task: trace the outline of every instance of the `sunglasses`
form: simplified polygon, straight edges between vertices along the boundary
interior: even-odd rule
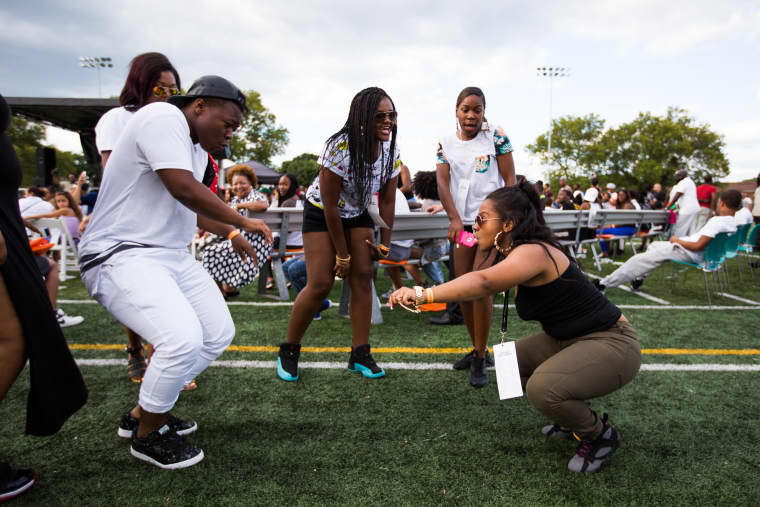
[[[163,86],[158,85],[153,88],[153,95],[157,97],[174,96],[178,95],[182,92],[178,88],[174,88]]]
[[[477,215],[475,219],[475,223],[479,228],[482,227],[484,222],[492,220],[505,220],[502,218],[483,218],[481,215]]]
[[[397,120],[398,114],[396,111],[392,111],[388,112],[382,112],[376,113],[374,118],[376,122],[382,122],[387,120],[391,122],[395,122]]]

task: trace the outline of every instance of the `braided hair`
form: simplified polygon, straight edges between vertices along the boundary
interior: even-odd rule
[[[372,167],[375,161],[375,151],[378,141],[375,137],[375,114],[381,101],[387,98],[395,111],[395,106],[392,100],[385,91],[377,87],[369,87],[359,92],[352,100],[347,120],[341,129],[329,137],[326,143],[323,158],[339,143],[345,138],[348,143],[350,162],[348,173],[352,175],[354,187],[360,203],[366,208],[370,203],[373,171]],[[394,121],[390,141],[390,147],[388,160],[382,159],[381,182],[386,182],[394,170],[394,156],[396,143],[397,125]],[[380,157],[385,157],[381,146]]]
[[[571,262],[578,263],[559,242],[550,227],[546,224],[543,214],[543,207],[534,185],[528,182],[524,177],[519,177],[516,185],[503,187],[492,192],[485,198],[491,201],[500,217],[513,224],[513,228],[510,232],[513,248],[522,244],[538,244],[545,250],[559,272],[557,265],[546,246],[548,244],[556,248],[565,254]]]

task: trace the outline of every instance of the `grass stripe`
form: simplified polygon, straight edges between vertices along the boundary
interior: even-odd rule
[[[760,349],[693,349],[671,348],[655,348],[651,349],[642,349],[642,354],[655,355],[736,355],[743,356],[760,355]],[[444,347],[440,348],[426,347],[379,347],[371,349],[374,354],[457,354],[469,351],[469,348],[455,347]],[[124,350],[124,344],[105,344],[95,343],[93,344],[69,344],[69,348],[73,350]],[[280,347],[272,346],[252,346],[232,345],[227,348],[228,351],[243,352],[278,352]],[[347,347],[313,347],[303,346],[301,351],[311,353],[349,353],[351,349]]]
[[[641,364],[641,371],[695,371],[699,372],[732,371],[742,371],[751,372],[760,371],[760,365],[724,364],[697,364],[691,365],[662,363],[664,364]],[[447,363],[389,362],[385,363],[379,363],[382,367],[394,370],[412,370],[420,371],[443,370],[452,370],[451,364]],[[235,360],[231,361],[216,361],[211,364],[212,367],[274,369],[277,364],[273,361],[256,361]],[[117,359],[78,359],[77,364],[81,366],[123,366],[127,364],[127,360]],[[306,369],[346,369],[346,362],[313,362],[303,361],[299,363],[299,367]]]
[[[755,301],[745,298],[731,294],[722,292],[718,292],[717,294],[721,296],[739,301],[744,303],[756,305],[760,305],[760,302]]]

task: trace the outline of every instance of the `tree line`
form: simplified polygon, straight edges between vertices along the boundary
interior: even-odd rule
[[[580,116],[567,115],[552,121],[551,153],[548,153],[548,132],[538,136],[534,143],[527,145],[526,150],[554,168],[549,175],[552,186],[556,187],[561,175],[572,181],[587,184],[593,174],[604,180],[610,180],[629,188],[635,188],[645,184],[659,182],[666,186],[675,184],[674,175],[678,169],[686,169],[697,182],[709,174],[716,180],[729,175],[729,163],[724,150],[725,146],[724,138],[712,130],[709,124],[700,124],[683,109],[671,107],[663,117],[644,111],[633,120],[614,128],[605,128],[605,120],[595,114]]]

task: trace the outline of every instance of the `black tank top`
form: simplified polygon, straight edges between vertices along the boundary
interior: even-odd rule
[[[608,329],[616,323],[623,313],[613,304],[591,283],[574,262],[570,262],[568,268],[555,280],[543,285],[532,287],[519,285],[515,301],[518,316],[524,320],[536,320],[540,322],[544,331],[549,335],[560,340],[575,338],[591,333]]]

